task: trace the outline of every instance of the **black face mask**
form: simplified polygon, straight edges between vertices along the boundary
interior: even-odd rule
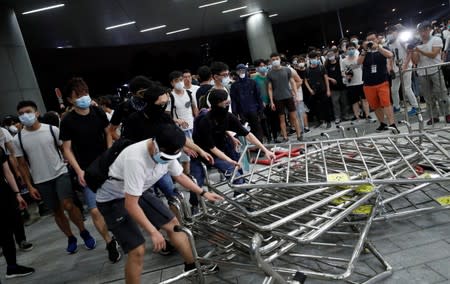
[[[229,105],[225,106],[227,107],[213,106],[211,108],[211,112],[214,117],[219,120],[223,120],[228,112],[229,112]]]
[[[145,110],[145,114],[149,116],[161,115],[162,114],[165,112],[167,105],[167,104],[162,105],[150,104],[152,105],[148,105]]]

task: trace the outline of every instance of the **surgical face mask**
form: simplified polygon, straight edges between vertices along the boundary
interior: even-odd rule
[[[225,76],[227,77],[223,77],[221,81],[222,85],[225,86],[229,84],[230,80],[229,76]]]
[[[318,59],[310,59],[310,64],[313,65],[319,65],[320,64],[320,60]]]
[[[91,99],[89,95],[85,95],[75,100],[75,106],[81,109],[85,109],[89,108],[91,103]]]
[[[14,125],[12,125],[8,127],[9,131],[13,134],[17,134],[18,130],[16,126]]]
[[[358,42],[360,42],[356,39],[355,39],[351,41],[353,43],[357,45],[358,45]]]
[[[279,60],[273,60],[272,62],[272,66],[275,67],[280,67],[281,65],[281,61]]]
[[[184,89],[184,85],[183,82],[178,82],[174,84],[174,87],[175,89],[180,91]]]
[[[153,159],[156,163],[161,164],[166,164],[170,162],[170,160],[166,160],[161,157],[161,153],[159,152],[158,152],[153,155],[152,156]]]
[[[329,55],[327,55],[328,60],[333,61],[335,60],[335,55],[333,54]]]
[[[19,116],[19,119],[22,124],[28,127],[31,127],[36,121],[36,115],[33,111],[33,113],[25,113]]]
[[[245,78],[245,73],[240,73],[239,76],[242,80],[243,79]]]
[[[356,50],[354,49],[350,49],[352,50],[348,50],[348,55],[352,57],[355,56],[356,52]]]
[[[305,63],[304,62],[300,62],[299,65],[300,68],[304,68],[305,67]]]
[[[293,60],[292,64],[295,65],[299,64],[298,63],[298,61],[297,60]]]
[[[257,68],[257,72],[262,73],[260,74],[264,74],[268,72],[268,67],[264,66],[259,67]]]
[[[215,84],[215,82],[212,78],[209,83],[209,85],[210,85],[214,86]]]

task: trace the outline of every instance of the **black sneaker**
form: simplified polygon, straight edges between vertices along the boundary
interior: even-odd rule
[[[331,128],[331,122],[327,122],[326,125],[326,127],[327,129]]]
[[[384,123],[380,123],[380,126],[376,129],[376,133],[377,132],[387,131],[388,129],[387,125]]]
[[[308,133],[312,131],[308,128],[304,128],[303,134],[307,134]]]
[[[167,256],[173,254],[176,250],[176,248],[171,245],[169,241],[166,240],[166,245],[165,249],[164,249],[160,251],[159,252],[160,255]]]
[[[17,265],[16,266],[7,268],[6,279],[14,278],[18,277],[22,277],[27,276],[35,272],[35,269],[33,268]]]
[[[20,242],[19,246],[20,250],[25,251],[31,251],[33,249],[33,245],[30,243],[24,240],[25,241]]]
[[[216,264],[201,264],[202,273],[205,275],[213,274],[219,272],[220,270],[219,266]],[[196,269],[195,263],[187,264],[185,262],[184,272],[187,272]],[[197,272],[198,274],[197,270],[195,273],[190,276],[193,277],[197,276]]]
[[[111,262],[114,263],[118,262],[121,258],[121,254],[119,250],[119,245],[116,239],[114,238],[107,244],[106,249],[108,252],[108,257]]]

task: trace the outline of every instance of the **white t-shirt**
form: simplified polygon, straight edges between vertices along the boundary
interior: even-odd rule
[[[108,121],[110,121],[113,115],[114,111],[113,109],[111,112],[112,113],[105,112],[105,113],[107,117]]]
[[[196,93],[197,91],[200,87],[196,85],[191,84],[191,87],[189,88],[184,87],[186,88],[184,89],[191,91],[193,98],[196,98]]]
[[[22,141],[23,147],[28,157],[31,175],[35,184],[43,183],[54,179],[63,174],[68,172],[66,165],[63,159],[62,153],[56,149],[55,142],[50,131],[50,125],[41,123],[40,129],[34,131],[30,131],[25,128],[21,130]],[[19,140],[19,134],[13,138],[14,143],[15,155],[17,157],[23,157],[24,155]],[[58,144],[60,146],[63,142],[59,140],[59,130],[56,126],[51,126]]]
[[[1,130],[0,137],[0,147],[4,150],[6,154],[9,154],[7,148],[6,150],[5,144],[12,141],[13,139],[12,135],[10,134],[8,130],[2,127],[0,127],[0,132]]]
[[[121,152],[109,169],[109,176],[115,179],[108,179],[96,193],[96,200],[99,202],[107,202],[116,199],[120,199],[125,197],[125,193],[135,196],[141,196],[143,192],[147,190],[152,186],[164,175],[168,173],[172,176],[180,176],[184,170],[177,160],[173,160],[166,164],[159,164],[154,161],[149,154],[147,144],[149,140],[144,140],[128,147]]]
[[[196,102],[195,96],[191,93],[192,101],[191,101],[189,96],[186,90],[184,90],[182,95],[179,95],[172,91],[172,96],[174,97],[175,105],[173,112],[174,119],[182,119],[188,123],[188,127],[182,130],[189,130],[193,129],[194,115],[192,109],[191,102],[194,107],[197,107]],[[165,110],[168,112],[171,112],[172,106],[172,102],[170,99]]]
[[[444,30],[443,33],[443,37],[445,40],[445,44],[444,51],[447,51],[449,47],[450,41],[449,43],[450,35],[450,31],[448,30]]]
[[[362,75],[362,65],[358,64],[357,62],[358,56],[353,56],[355,57],[351,58],[347,55],[345,58],[340,61],[341,67],[342,72],[344,72],[348,69],[351,69],[353,72],[353,76],[350,82],[348,82],[345,75],[343,75],[343,81],[346,86],[356,86],[361,85],[363,84]]]
[[[433,47],[438,47],[442,49],[443,45],[442,39],[438,37],[432,36],[427,43],[416,46],[423,51],[427,52],[431,52]],[[442,63],[441,56],[440,52],[434,58],[430,58],[421,54],[420,54],[419,58],[418,67],[424,67],[438,64]],[[417,70],[417,72],[419,76],[423,76],[433,74],[439,71],[438,67],[431,67],[433,68],[425,69],[421,69]]]
[[[402,44],[399,39],[398,37],[394,42],[389,45],[389,48],[390,50],[394,55],[393,71],[397,73],[399,72],[399,69],[396,63],[395,63],[397,59],[396,49],[398,50],[398,54],[399,58],[403,60],[406,58],[407,54],[406,44]],[[408,64],[408,68],[412,68],[412,64],[411,60]]]

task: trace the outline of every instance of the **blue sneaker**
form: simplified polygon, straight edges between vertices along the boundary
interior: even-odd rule
[[[409,112],[408,110],[408,115],[411,116],[418,114],[417,113],[417,109],[414,107],[413,106]]]
[[[87,230],[85,230],[81,232],[80,235],[83,239],[85,244],[85,247],[89,250],[91,250],[95,248],[96,246],[96,241],[90,234]]]
[[[399,108],[393,107],[393,112],[396,113],[400,112],[401,109]]]
[[[77,241],[76,237],[72,236],[68,237],[68,245],[66,250],[69,254],[73,254],[77,252]]]

